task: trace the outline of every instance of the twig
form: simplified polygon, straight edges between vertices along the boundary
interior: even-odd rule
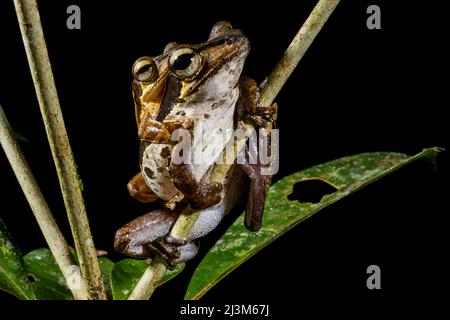
[[[165,265],[161,262],[156,260],[148,267],[130,295],[128,300],[148,300],[157,286],[160,280],[165,273],[167,269]]]
[[[262,89],[259,103],[264,106],[268,106],[271,105],[285,83],[296,67],[303,56],[338,4],[341,0],[320,0],[296,35],[287,49],[267,79],[266,85]]]
[[[106,299],[106,295],[86,212],[84,203],[79,184],[77,170],[69,142],[52,73],[36,0],[14,0],[17,15],[38,100],[45,127],[50,145],[60,184],[80,264],[81,273],[86,281],[90,299]]]
[[[269,76],[266,83],[262,89],[259,104],[264,106],[271,105],[288,78],[292,73],[314,39],[338,4],[340,0],[320,0],[315,7]],[[166,270],[165,264],[157,260],[149,266],[129,297],[130,300],[148,300],[151,296],[161,278]],[[171,235],[177,237],[186,237],[198,218],[198,214],[186,211],[181,214],[171,231]],[[211,180],[222,181],[225,176],[227,169],[226,165],[221,164],[214,167],[216,174],[212,174]],[[241,150],[238,146],[235,150]]]
[[[61,270],[72,293],[77,300],[86,300],[88,296],[83,279],[74,271],[78,268],[72,258],[71,251],[58,227],[27,163],[14,135],[2,108],[0,104],[0,144],[1,144],[32,210],[49,247],[57,263]],[[75,287],[73,284],[79,284]]]

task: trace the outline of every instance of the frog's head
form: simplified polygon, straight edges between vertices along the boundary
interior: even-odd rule
[[[246,58],[250,48],[249,41],[240,30],[233,28],[229,22],[218,22],[213,26],[209,38],[206,42],[196,45],[169,43],[162,54],[156,57],[143,57],[137,60],[133,67],[133,94],[139,131],[139,137],[150,142],[166,142],[170,140],[170,132],[177,127],[186,126],[187,121],[203,118],[209,111],[225,101],[231,101],[229,96],[233,95],[237,98],[237,84]]]

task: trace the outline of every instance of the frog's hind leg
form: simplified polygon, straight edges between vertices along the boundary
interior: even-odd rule
[[[157,246],[154,242],[156,242],[167,235],[181,212],[181,209],[176,209],[172,211],[168,209],[161,209],[153,211],[135,219],[124,226],[117,231],[115,236],[114,245],[115,251],[122,252],[130,256],[144,258],[149,257]]]
[[[264,210],[265,202],[266,195],[271,182],[271,176],[267,176],[261,175],[261,166],[258,164],[243,164],[242,167],[243,171],[247,174],[250,179],[250,187],[248,195],[246,212],[245,219],[245,224],[248,229],[252,231],[258,231],[261,227]]]
[[[172,211],[167,209],[155,210],[140,217],[130,222],[118,230],[115,237],[114,246],[116,251],[122,252],[130,256],[138,258],[158,257],[166,263],[169,268],[174,268],[177,263],[183,262],[191,259],[198,253],[198,244],[194,242],[179,244],[174,244],[166,241],[166,237],[182,211],[183,207],[180,207]]]
[[[148,186],[145,182],[144,177],[143,177],[141,172],[137,174],[129,181],[127,187],[130,195],[134,198],[141,202],[146,203],[153,202],[159,199],[160,199],[159,196],[154,193]]]
[[[199,242],[197,241],[193,241],[179,247],[178,248],[180,254],[178,258],[176,258],[173,262],[174,265],[191,260],[192,259],[196,256],[199,250]]]
[[[275,126],[275,121],[277,117],[277,105],[265,106],[259,106],[259,100],[260,96],[258,87],[255,81],[246,77],[241,77],[239,86],[242,99],[238,100],[238,117],[245,122],[253,125],[257,129],[266,129],[268,133],[267,139],[268,145],[268,151],[271,152],[270,148],[272,136],[271,131]],[[264,205],[267,192],[271,182],[271,175],[262,175],[261,169],[265,167],[271,167],[272,163],[261,165],[259,155],[254,160],[252,157],[252,152],[248,152],[249,162],[242,165],[243,171],[247,174],[250,179],[250,187],[247,204],[245,224],[247,228],[253,231],[259,230],[261,226],[264,210]]]

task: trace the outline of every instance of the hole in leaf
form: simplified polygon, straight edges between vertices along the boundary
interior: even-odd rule
[[[28,274],[27,277],[29,282],[32,283],[36,282],[37,280],[37,278],[32,274]]]
[[[293,192],[286,197],[292,201],[296,200],[302,203],[308,202],[315,203],[319,202],[324,195],[330,194],[338,190],[335,187],[323,180],[317,179],[309,179],[311,180],[306,180],[295,183],[293,188]]]

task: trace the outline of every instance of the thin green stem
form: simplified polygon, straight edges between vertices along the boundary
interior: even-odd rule
[[[76,271],[78,267],[73,260],[70,248],[57,225],[37,183],[19,146],[2,108],[0,104],[0,142],[12,168],[23,191],[37,221],[49,247],[57,263],[61,270],[72,293],[77,300],[86,299],[89,297],[83,280]]]
[[[289,77],[295,69],[315,38],[326,22],[340,1],[341,0],[320,0],[317,4],[292,41],[273,70],[268,77],[266,83],[263,87],[261,92],[260,103],[263,106],[271,105]]]
[[[86,282],[89,294],[89,299],[106,299],[106,294],[99,266],[95,248],[78,179],[78,174],[75,162],[69,142],[52,73],[36,0],[14,0],[16,11],[29,64],[47,135],[51,149],[59,180],[67,213],[73,236],[80,264],[81,273]]]

